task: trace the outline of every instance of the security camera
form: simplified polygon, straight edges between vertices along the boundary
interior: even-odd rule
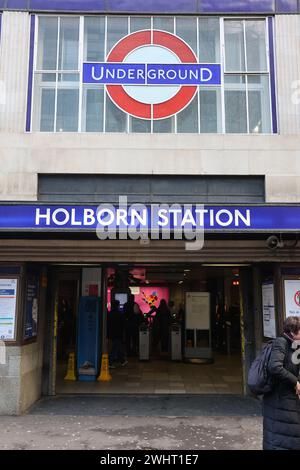
[[[267,238],[266,243],[267,247],[271,250],[274,250],[283,246],[283,243],[277,236],[273,235]]]

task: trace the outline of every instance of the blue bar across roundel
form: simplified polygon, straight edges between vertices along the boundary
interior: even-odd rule
[[[83,63],[83,83],[115,84],[130,85],[184,85],[188,86],[195,85],[221,85],[221,64],[137,64],[106,62],[101,63]]]

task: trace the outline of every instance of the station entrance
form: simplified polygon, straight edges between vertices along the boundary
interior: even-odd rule
[[[50,268],[52,281],[50,288],[53,295],[52,313],[53,317],[51,346],[52,390],[57,394],[73,393],[97,394],[243,394],[243,367],[242,348],[244,331],[241,307],[240,265],[212,265],[155,264],[141,265],[115,264],[104,266],[54,265]],[[102,362],[102,355],[108,353],[110,381],[99,380]]]

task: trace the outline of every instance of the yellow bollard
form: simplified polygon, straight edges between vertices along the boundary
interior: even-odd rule
[[[105,352],[102,356],[101,368],[101,372],[97,380],[98,381],[108,381],[112,380],[112,377],[109,371],[109,365],[108,354],[106,353]]]
[[[71,353],[69,353],[68,364],[66,377],[65,375],[64,380],[76,381],[75,368],[75,353],[73,352]]]

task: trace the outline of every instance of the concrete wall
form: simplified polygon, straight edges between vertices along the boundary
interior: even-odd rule
[[[300,202],[299,176],[300,172],[300,136],[270,135],[247,136],[243,135],[171,135],[119,134],[112,136],[108,134],[101,135],[91,134],[50,134],[46,133],[24,134],[1,133],[0,159],[2,163],[0,170],[0,200],[35,200],[37,196],[38,173],[57,173],[150,174],[213,175],[217,174],[234,175],[265,175],[267,202]]]
[[[6,346],[6,365],[0,364],[0,415],[6,414],[9,415],[22,413],[36,401],[40,398],[41,394],[42,360],[42,344],[34,343],[22,346]]]
[[[0,51],[0,132],[23,132],[25,127],[27,88],[28,79],[29,45],[30,18],[27,13],[13,12],[14,13],[4,12],[2,16],[2,21]]]
[[[300,15],[280,15],[275,17],[275,35],[276,57],[277,93],[277,98],[280,116],[279,129],[282,134],[289,135],[300,133]]]
[[[42,383],[43,348],[43,346],[40,341],[37,343],[32,343],[22,347],[20,370],[20,386],[19,409],[20,414],[25,411],[41,397]]]
[[[47,291],[45,286],[40,286],[38,324],[38,334],[37,341],[18,346],[4,345],[5,353],[3,355],[3,342],[0,343],[0,415],[7,414],[7,415],[23,413],[34,403],[41,397],[42,389],[42,375],[44,344],[45,328],[46,296]],[[18,331],[22,332],[22,326],[21,319],[19,319]],[[42,273],[44,278],[47,273],[46,268],[43,268]],[[24,298],[20,291],[21,298]],[[19,283],[25,287],[24,283]]]
[[[21,347],[6,347],[6,364],[0,364],[0,415],[7,414],[7,415],[19,413],[20,394],[20,375],[21,353]]]

